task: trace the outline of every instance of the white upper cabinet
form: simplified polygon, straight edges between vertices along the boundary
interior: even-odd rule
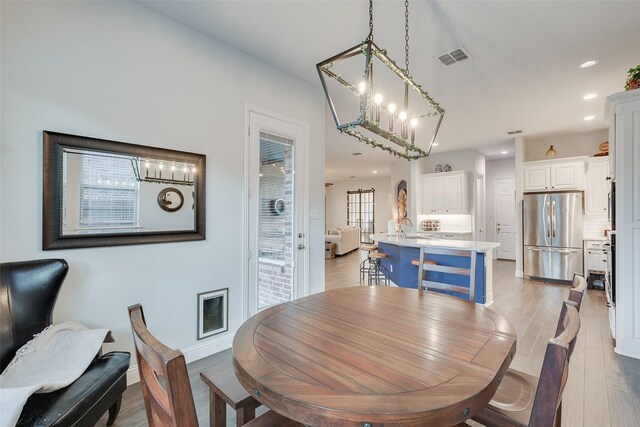
[[[584,177],[585,171],[584,162],[569,162],[571,163],[550,164],[550,182],[552,190],[568,190],[575,189],[580,190],[584,189]]]
[[[464,171],[456,171],[454,172],[438,173],[422,175],[422,214],[467,214],[469,211],[468,194],[468,174]]]
[[[536,165],[528,166],[524,165],[524,187],[525,191],[544,191],[550,189],[550,170],[549,165]]]
[[[585,163],[586,157],[581,157],[544,161],[527,162],[523,164],[524,180],[524,192],[530,192],[572,190],[584,190]]]
[[[609,157],[590,158],[587,165],[586,179],[585,200],[586,198],[585,214],[591,215],[607,216],[608,203],[609,181],[607,180],[609,176]]]

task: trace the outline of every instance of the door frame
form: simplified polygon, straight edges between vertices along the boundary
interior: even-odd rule
[[[297,283],[293,290],[294,299],[309,295],[310,291],[310,277],[309,273],[310,259],[309,231],[310,227],[309,208],[309,124],[253,104],[245,102],[244,107],[243,138],[243,161],[244,177],[242,201],[242,209],[243,225],[241,233],[242,244],[242,269],[241,273],[242,289],[242,323],[250,317],[249,296],[249,270],[250,266],[249,251],[249,229],[250,225],[249,204],[250,178],[250,115],[253,113],[301,127],[303,137],[301,143],[304,149],[303,171],[296,170],[296,174],[302,174],[303,198],[301,202],[302,216],[302,225],[304,234],[303,243],[305,247],[303,261],[302,283]],[[298,250],[295,243],[294,250]]]
[[[473,197],[472,195],[474,214],[474,218],[472,226],[474,231],[473,240],[479,240],[479,233],[484,233],[484,239],[486,242],[487,232],[487,226],[486,189],[486,173],[477,172],[473,174]],[[478,188],[479,190],[478,181],[480,178],[482,182],[482,201],[479,200],[478,195]],[[482,214],[483,224],[478,224],[479,215],[482,210]],[[482,205],[483,210],[479,209],[480,201]],[[479,228],[481,226],[484,228],[481,232]]]
[[[516,230],[519,222],[518,218],[516,194],[517,189],[516,186],[516,176],[501,176],[499,177],[494,177],[493,188],[493,205],[494,211],[492,229],[494,240],[497,241],[497,219],[498,193],[497,188],[499,180],[512,180],[514,184],[514,203],[513,207],[514,211],[514,229],[513,233],[514,237],[514,256],[513,260],[517,259],[517,247]],[[512,259],[508,258],[500,258],[500,253],[499,248],[495,248],[495,259],[499,259],[512,261]]]

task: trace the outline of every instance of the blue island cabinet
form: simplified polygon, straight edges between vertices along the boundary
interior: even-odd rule
[[[407,246],[395,243],[385,243],[378,241],[379,251],[388,254],[388,258],[382,260],[382,264],[389,270],[390,280],[396,285],[400,287],[418,289],[418,267],[410,262],[415,259],[419,259],[420,249],[414,246]],[[475,302],[481,304],[490,304],[492,300],[492,294],[487,298],[487,285],[486,281],[487,275],[486,254],[482,252],[476,252],[476,267]],[[469,287],[469,277],[455,274],[429,271],[425,273],[429,280],[458,286]],[[425,254],[425,259],[432,260],[443,266],[470,268],[471,259],[467,257],[448,255]],[[467,296],[459,293],[442,291],[445,293],[467,299]],[[453,253],[463,249],[452,249]]]

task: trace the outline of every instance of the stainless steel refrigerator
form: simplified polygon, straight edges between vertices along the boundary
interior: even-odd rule
[[[525,194],[523,203],[524,225],[524,272],[526,276],[566,281],[571,280],[574,272],[583,272],[583,192],[561,192],[559,193],[547,193]]]

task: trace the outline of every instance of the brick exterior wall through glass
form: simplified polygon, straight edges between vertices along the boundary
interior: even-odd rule
[[[260,208],[258,228],[258,243],[259,251],[258,274],[258,307],[262,308],[275,304],[292,300],[293,248],[293,154],[294,148],[291,141],[261,133],[261,162],[259,195],[260,199]]]

